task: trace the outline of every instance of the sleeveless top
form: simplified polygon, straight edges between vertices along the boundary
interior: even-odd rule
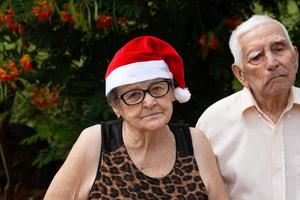
[[[171,124],[169,126],[175,137],[176,145],[176,161],[171,171],[166,176],[159,178],[152,178],[142,173],[134,164],[130,158],[122,139],[122,123],[121,119],[116,121],[110,121],[101,123],[102,144],[98,168],[95,180],[93,184],[88,198],[92,200],[101,199],[199,199],[204,200],[208,199],[207,191],[201,178],[196,161],[194,157],[192,142],[189,127],[185,125]]]

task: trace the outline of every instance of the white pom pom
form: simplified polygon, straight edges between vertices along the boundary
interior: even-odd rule
[[[174,93],[176,99],[179,103],[183,103],[187,102],[190,98],[191,97],[191,93],[189,92],[188,88],[183,88],[185,89],[178,87],[176,87]]]

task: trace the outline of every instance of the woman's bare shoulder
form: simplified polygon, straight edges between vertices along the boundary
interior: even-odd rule
[[[195,144],[198,148],[198,146],[202,148],[207,148],[211,149],[209,142],[205,134],[201,130],[196,128],[190,127],[190,131],[193,143],[194,146]]]
[[[79,140],[84,140],[82,141],[88,140],[86,141],[96,140],[94,139],[99,140],[100,138],[98,137],[101,137],[101,126],[100,124],[96,124],[96,125],[91,126],[84,129],[81,133],[78,139]]]
[[[49,200],[60,199],[87,199],[88,194],[91,187],[96,174],[98,163],[100,157],[101,145],[101,125],[94,125],[83,130],[75,143],[72,148],[67,158],[62,166],[55,176],[50,185],[46,194],[45,199]]]
[[[209,141],[206,136],[200,129],[194,128],[190,128],[195,159],[199,168],[200,174],[206,187],[208,191],[209,197],[209,199],[228,200],[228,199],[223,182],[219,173],[217,162]]]

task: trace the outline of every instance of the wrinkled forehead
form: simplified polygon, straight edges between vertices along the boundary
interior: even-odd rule
[[[270,46],[274,44],[285,43],[289,44],[288,39],[282,28],[279,24],[272,22],[264,22],[266,23],[262,23],[240,35],[239,40],[241,47],[242,51],[245,53],[253,49],[260,49],[266,46]]]
[[[287,40],[286,36],[282,28],[278,23],[272,22],[263,22],[265,23],[261,23],[254,27],[246,31],[240,35],[239,40],[242,46],[249,44],[249,42],[256,41],[266,42],[266,39],[271,40]]]

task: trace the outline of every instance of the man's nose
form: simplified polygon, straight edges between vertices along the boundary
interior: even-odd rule
[[[266,53],[266,66],[268,70],[272,70],[275,69],[278,65],[279,67],[279,62],[277,56],[272,53],[273,52],[270,52]]]

